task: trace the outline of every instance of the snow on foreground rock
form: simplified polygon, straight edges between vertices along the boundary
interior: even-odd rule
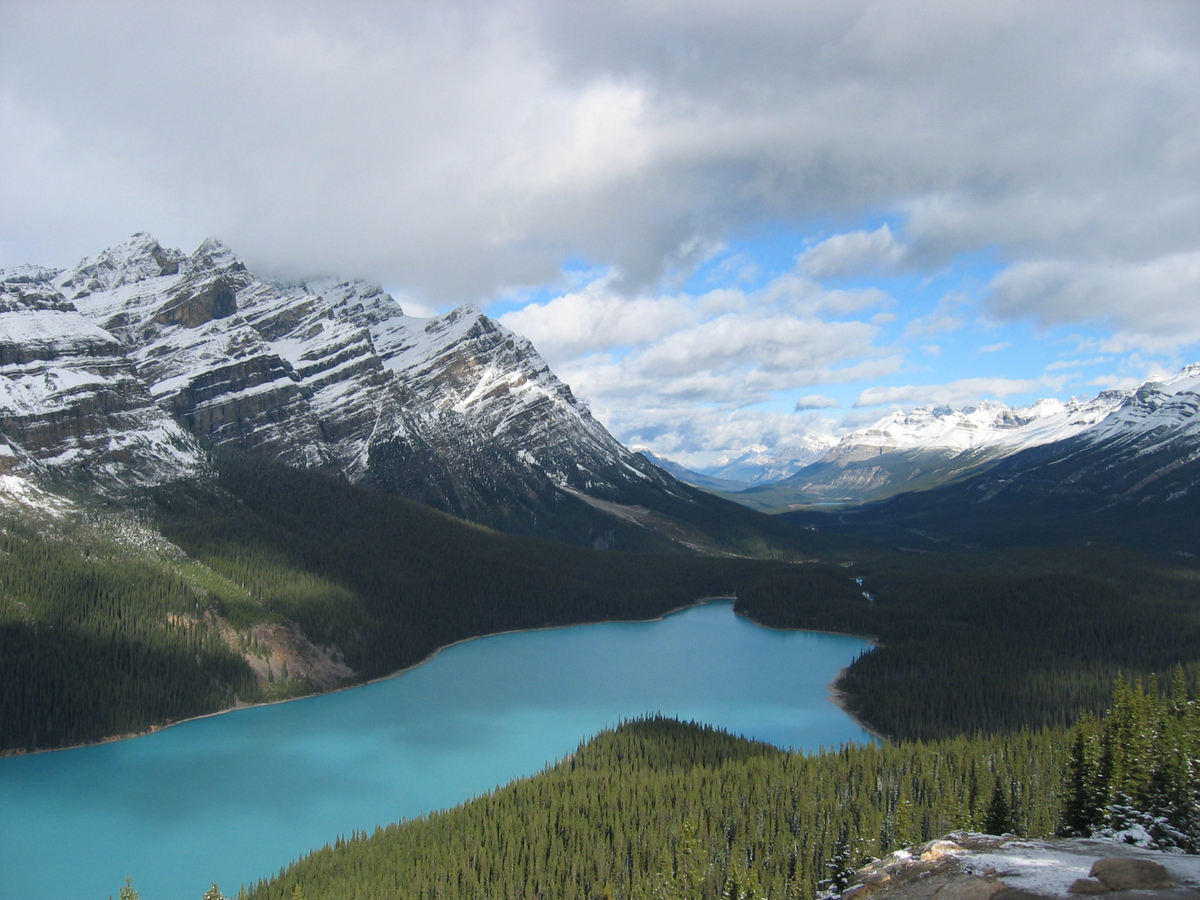
[[[854,881],[841,892],[842,900],[1014,900],[1041,897],[1062,898],[1111,893],[1123,897],[1200,898],[1200,857],[1150,850],[1128,844],[1096,839],[1032,840],[976,834],[956,833],[908,850],[901,850],[856,871]]]

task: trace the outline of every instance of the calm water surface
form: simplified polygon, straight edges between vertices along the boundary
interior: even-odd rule
[[[99,900],[115,895],[129,873],[143,900],[197,900],[215,879],[228,895],[336,837],[455,804],[530,773],[574,750],[580,741],[622,719],[655,712],[716,725],[782,746],[811,749],[871,738],[829,700],[828,682],[868,644],[860,639],[834,635],[763,629],[733,614],[729,602],[688,609],[657,622],[595,625],[488,637],[455,646],[403,676],[357,689],[185,723],[148,736],[88,748],[0,759],[0,899]]]

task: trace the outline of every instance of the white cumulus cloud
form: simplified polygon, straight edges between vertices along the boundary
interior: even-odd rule
[[[802,253],[798,258],[799,267],[809,275],[818,278],[850,274],[893,267],[903,259],[906,249],[894,236],[887,223],[870,233],[862,230],[832,236]]]
[[[1116,328],[1116,345],[1165,349],[1200,341],[1200,250],[1173,254],[1138,262],[1088,262],[1057,260],[1035,260],[1016,263],[992,279],[986,304],[990,313],[998,318],[1032,318],[1045,326],[1099,319],[1108,321]]]
[[[861,392],[853,406],[857,408],[890,405],[912,406],[931,405],[959,407],[975,402],[984,397],[1004,398],[1016,394],[1022,394],[1039,390],[1048,390],[1050,386],[1046,381],[1037,379],[982,378],[966,378],[947,384],[893,386],[869,388]]]

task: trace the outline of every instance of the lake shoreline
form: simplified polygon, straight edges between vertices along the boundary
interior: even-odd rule
[[[111,736],[95,741],[37,750],[0,750],[0,759],[14,757],[61,752],[97,746],[142,737],[181,725],[249,709],[295,702],[388,681],[410,672],[424,665],[449,648],[484,638],[528,632],[536,632],[605,624],[636,624],[662,621],[672,615],[706,605],[722,602],[736,603],[737,598],[732,596],[709,596],[674,607],[652,618],[638,619],[609,619],[525,628],[511,629],[466,637],[438,647],[417,662],[388,674],[372,679],[299,696],[253,703],[239,703],[223,709],[154,726],[142,731]],[[837,686],[849,667],[844,667],[827,687],[830,692],[829,700],[837,706],[865,731],[880,740],[887,739],[861,720],[846,705],[846,693]],[[764,624],[747,615],[734,612],[759,627],[781,631],[793,631],[854,637],[869,641],[874,646],[879,646],[875,637],[818,629],[783,628]]]
[[[886,742],[890,739],[858,716],[848,705],[849,695],[840,685],[849,669],[849,665],[839,670],[836,677],[826,686],[830,693],[829,701],[839,708],[866,732],[882,742]],[[760,627],[771,630],[786,631],[799,631],[807,633],[854,637],[869,642],[873,650],[880,647],[878,636],[851,634],[846,632],[818,629],[791,628],[764,624],[747,615],[743,617]]]
[[[829,700],[856,723],[859,727],[882,743],[888,742],[890,738],[873,728],[848,707],[849,694],[839,686],[842,680],[849,670],[848,666],[841,669],[835,679],[827,686],[830,692]]]

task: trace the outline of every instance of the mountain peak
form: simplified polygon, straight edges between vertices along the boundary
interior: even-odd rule
[[[1194,393],[1200,390],[1200,363],[1193,363],[1184,367],[1172,376],[1159,380],[1156,384],[1170,389],[1168,393],[1183,393],[1187,392]]]
[[[436,318],[446,324],[455,324],[467,321],[473,322],[486,316],[477,305],[470,303],[465,303]]]
[[[178,274],[184,256],[179,250],[163,248],[153,236],[145,232],[138,232],[125,241],[83,260],[76,267],[59,275],[59,285],[68,296],[77,297],[100,291],[104,291],[154,278]]]
[[[10,267],[0,268],[0,283],[33,285],[49,282],[59,275],[62,270],[29,264],[23,264]]]
[[[247,272],[246,266],[234,252],[220,239],[208,236],[191,256],[188,261],[195,272],[218,270],[233,273],[243,273]]]

